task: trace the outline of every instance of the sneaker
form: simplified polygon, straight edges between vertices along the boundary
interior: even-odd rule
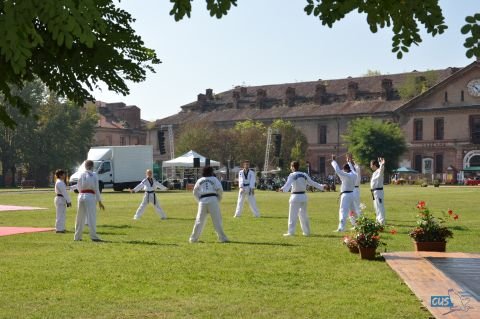
[[[294,235],[295,234],[286,233],[282,235],[285,237],[293,237]]]

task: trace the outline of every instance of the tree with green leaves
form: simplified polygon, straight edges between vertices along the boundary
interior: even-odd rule
[[[346,143],[348,150],[353,156],[356,161],[366,167],[369,167],[370,161],[379,157],[385,158],[386,162],[386,171],[389,172],[396,167],[400,156],[407,150],[405,138],[403,132],[398,124],[369,118],[358,118],[350,122],[346,134],[342,136]]]
[[[105,83],[109,90],[125,95],[130,92],[124,80],[139,82],[145,79],[147,71],[155,72],[152,65],[160,63],[154,51],[144,46],[142,39],[136,34],[131,25],[135,21],[129,13],[118,8],[113,0],[54,1],[34,0],[24,0],[20,1],[0,0],[0,92],[4,97],[4,102],[0,103],[0,121],[10,128],[14,127],[16,122],[7,108],[5,102],[25,116],[34,107],[15,93],[15,88],[23,88],[25,84],[38,78],[53,92],[72,101],[78,105],[83,105],[85,101],[94,99],[89,92],[101,82]]]

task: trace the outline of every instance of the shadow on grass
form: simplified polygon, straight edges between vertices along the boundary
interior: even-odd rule
[[[454,226],[449,228],[453,229],[451,230],[467,231],[470,229],[468,227],[460,226]]]
[[[233,241],[229,241],[228,244],[237,244],[252,245],[256,245],[275,246],[299,246],[287,243],[281,243],[263,242],[251,242]]]
[[[338,238],[340,239],[344,237],[347,233],[343,233],[339,232],[341,233],[329,234],[310,234],[308,237],[328,238]]]
[[[137,245],[158,246],[178,246],[178,244],[166,243],[161,243],[153,241],[134,240],[130,240],[132,241],[127,241],[117,242],[120,243]]]
[[[275,219],[286,219],[286,220],[288,219],[288,215],[286,216],[267,216],[264,215],[260,216],[260,218]]]
[[[122,225],[97,225],[97,227],[113,228],[120,229],[129,228],[133,228],[133,226],[129,225],[125,225],[126,224]]]
[[[187,218],[171,217],[167,217],[167,221],[170,220],[182,220],[195,221],[196,219],[195,217],[191,218]]]
[[[104,235],[118,235],[122,236],[127,235],[127,233],[123,233],[111,232],[106,231],[106,232],[97,231],[97,234]],[[89,232],[84,232],[87,233]]]

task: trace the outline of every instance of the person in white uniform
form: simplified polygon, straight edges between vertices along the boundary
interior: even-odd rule
[[[357,176],[353,193],[354,198],[353,207],[353,211],[355,212],[356,218],[360,217],[362,213],[360,202],[360,195],[361,173],[361,169],[359,165],[354,161],[352,156],[351,154],[347,154],[347,162],[350,163],[353,170],[357,175]]]
[[[54,203],[56,208],[56,221],[55,225],[56,233],[66,233],[66,228],[65,224],[66,220],[66,208],[71,206],[71,200],[66,188],[65,179],[65,172],[60,169],[55,171],[55,175],[57,179],[55,185],[55,193],[56,195],[54,199]]]
[[[373,160],[370,162],[370,166],[373,172],[370,182],[370,186],[372,197],[374,207],[376,215],[376,221],[385,226],[385,219],[384,196],[383,184],[384,178],[385,159],[380,157],[378,160]]]
[[[155,210],[162,220],[166,219],[167,217],[165,213],[161,207],[155,193],[155,189],[166,190],[168,189],[153,178],[152,170],[148,169],[146,171],[146,178],[141,181],[134,189],[130,189],[130,193],[137,192],[143,189],[145,192],[144,197],[133,218],[134,220],[138,220],[143,214],[148,204],[150,203],[154,206]]]
[[[98,242],[103,241],[96,235],[96,203],[98,202],[100,209],[105,209],[101,199],[99,188],[98,178],[96,174],[92,172],[93,168],[93,161],[87,160],[85,163],[85,171],[80,174],[77,185],[77,189],[79,192],[78,198],[74,240],[81,242],[86,219],[88,216],[88,223],[90,238],[94,241]]]
[[[341,181],[340,205],[339,212],[339,224],[337,230],[334,232],[343,232],[345,228],[346,221],[349,216],[349,212],[354,209],[354,197],[353,193],[355,186],[357,175],[353,170],[352,164],[348,162],[343,167],[341,170],[338,164],[337,164],[335,155],[332,155],[332,161],[331,163],[336,173],[339,177]],[[354,216],[350,216],[350,221],[354,226],[356,220]]]
[[[249,168],[251,163],[247,160],[243,162],[243,169],[239,173],[239,192],[236,209],[234,217],[240,217],[241,215],[245,199],[248,198],[249,205],[254,217],[261,217],[256,204],[256,200],[254,194],[256,179],[255,172]]]
[[[304,237],[310,235],[310,228],[309,217],[307,211],[307,200],[306,191],[307,185],[312,186],[320,190],[323,190],[325,185],[314,182],[306,173],[298,171],[299,167],[299,161],[292,161],[290,167],[292,172],[289,176],[284,186],[279,189],[279,191],[288,192],[291,190],[291,195],[289,201],[289,208],[288,231],[284,236],[294,236],[295,234],[297,219],[297,215],[300,223]]]
[[[202,176],[196,183],[193,190],[193,194],[198,203],[198,210],[194,226],[189,241],[191,243],[197,243],[206,223],[207,214],[210,214],[219,242],[228,242],[228,239],[223,230],[221,213],[219,203],[221,201],[223,193],[223,189],[219,180],[214,176],[212,167],[208,166],[203,168]]]

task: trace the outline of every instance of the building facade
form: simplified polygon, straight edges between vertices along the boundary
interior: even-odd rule
[[[98,118],[98,122],[95,131],[93,146],[103,146],[142,145],[146,145],[146,129],[145,131],[146,122],[141,119],[141,109],[134,105],[127,106],[125,103],[107,103],[98,101],[95,102]]]
[[[199,121],[211,121],[221,127],[232,127],[236,122],[251,119],[262,121],[267,125],[277,118],[290,121],[305,134],[308,140],[308,150],[306,160],[310,162],[312,174],[323,176],[333,173],[328,160],[332,154],[343,155],[346,151],[342,137],[346,130],[350,121],[360,117],[370,117],[398,123],[405,134],[408,150],[400,159],[400,166],[411,167],[423,173],[428,177],[435,178],[448,182],[462,177],[462,172],[466,168],[480,165],[480,61],[476,61],[463,68],[452,68],[423,72],[414,71],[409,73],[383,75],[364,77],[249,87],[237,87],[231,90],[214,95],[211,89],[197,96],[198,101],[182,106],[182,111],[175,115],[156,121],[155,126],[148,130],[146,143],[154,145],[155,161],[170,159],[166,154],[159,154],[158,131],[170,124],[175,130],[183,125]],[[409,96],[403,93],[416,86],[422,87],[421,92]]]

